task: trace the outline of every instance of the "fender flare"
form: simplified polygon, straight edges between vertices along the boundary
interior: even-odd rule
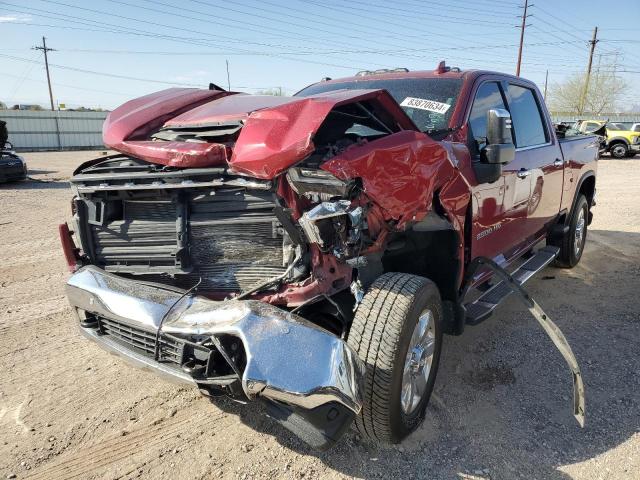
[[[630,142],[624,137],[618,136],[616,137],[608,138],[607,141],[607,149],[609,149],[610,145],[613,143],[623,143],[627,145],[628,146],[630,146]]]
[[[565,220],[565,225],[568,224],[574,212],[578,197],[583,184],[587,179],[593,177],[595,180],[596,175],[594,170],[589,170],[583,174],[580,179],[576,185],[576,190],[575,188],[574,196],[569,214]]]

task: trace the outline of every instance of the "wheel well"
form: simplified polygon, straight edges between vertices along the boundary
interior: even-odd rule
[[[457,286],[456,282],[459,265],[457,249],[458,243],[457,233],[453,230],[440,230],[423,232],[419,231],[409,230],[397,235],[388,243],[388,247],[382,259],[384,272],[393,272],[408,273],[430,278],[437,286],[443,300],[455,301],[457,297]]]
[[[595,192],[595,176],[589,176],[584,180],[580,186],[579,193],[583,194],[587,198],[589,206],[591,206],[594,198]]]
[[[609,141],[607,148],[610,149],[614,146],[618,144],[623,144],[626,146],[628,146],[628,142],[626,140],[618,138],[619,139],[614,139]]]

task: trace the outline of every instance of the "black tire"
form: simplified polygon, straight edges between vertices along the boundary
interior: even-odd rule
[[[431,280],[414,275],[399,273],[387,273],[376,279],[358,307],[349,334],[348,343],[366,364],[365,386],[362,412],[355,420],[355,427],[362,436],[380,443],[398,443],[419,426],[422,421],[435,381],[442,344],[442,326],[443,310],[438,288]],[[421,314],[428,309],[433,313],[433,354],[424,392],[416,406],[407,415],[401,406],[401,393],[403,382],[403,373],[411,339]]]
[[[626,157],[627,158],[634,158],[636,156],[636,152],[630,150],[627,154]]]
[[[555,262],[557,266],[564,268],[573,268],[580,260],[583,253],[587,237],[589,205],[585,195],[579,194],[569,225],[569,232],[564,237],[560,245],[560,252]],[[581,237],[580,248],[576,248],[576,238],[578,234],[577,227],[580,217],[584,220],[583,225],[583,229]]]
[[[623,142],[618,142],[612,145],[611,145],[609,149],[610,153],[613,158],[621,159],[626,158],[629,152],[628,146]]]

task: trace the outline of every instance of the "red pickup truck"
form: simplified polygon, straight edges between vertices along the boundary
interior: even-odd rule
[[[120,152],[82,164],[72,176],[74,226],[60,225],[61,242],[72,274],[66,290],[83,335],[140,366],[197,386],[206,396],[225,394],[241,401],[260,400],[268,404],[268,414],[320,449],[334,443],[353,422],[362,435],[380,442],[398,443],[421,423],[435,381],[444,334],[457,334],[487,318],[512,289],[508,282],[520,284],[550,263],[573,268],[581,259],[594,203],[598,140],[588,135],[558,139],[538,88],[525,79],[488,71],[463,71],[440,64],[435,71],[362,72],[354,77],[315,83],[291,97],[256,96],[226,91],[212,84],[208,90],[169,89],[127,102],[109,115],[104,126],[104,144]],[[497,268],[511,272],[511,277],[496,277]]]

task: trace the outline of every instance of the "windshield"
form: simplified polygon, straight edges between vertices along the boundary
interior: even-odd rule
[[[628,127],[621,123],[615,123],[611,122],[607,124],[607,128],[612,129],[610,130],[622,131],[627,130]]]
[[[298,92],[295,96],[308,96],[341,89],[385,89],[400,105],[421,131],[426,132],[448,129],[450,118],[460,91],[463,79],[439,78],[404,78],[402,79],[373,79],[334,83],[319,83],[308,87]]]

